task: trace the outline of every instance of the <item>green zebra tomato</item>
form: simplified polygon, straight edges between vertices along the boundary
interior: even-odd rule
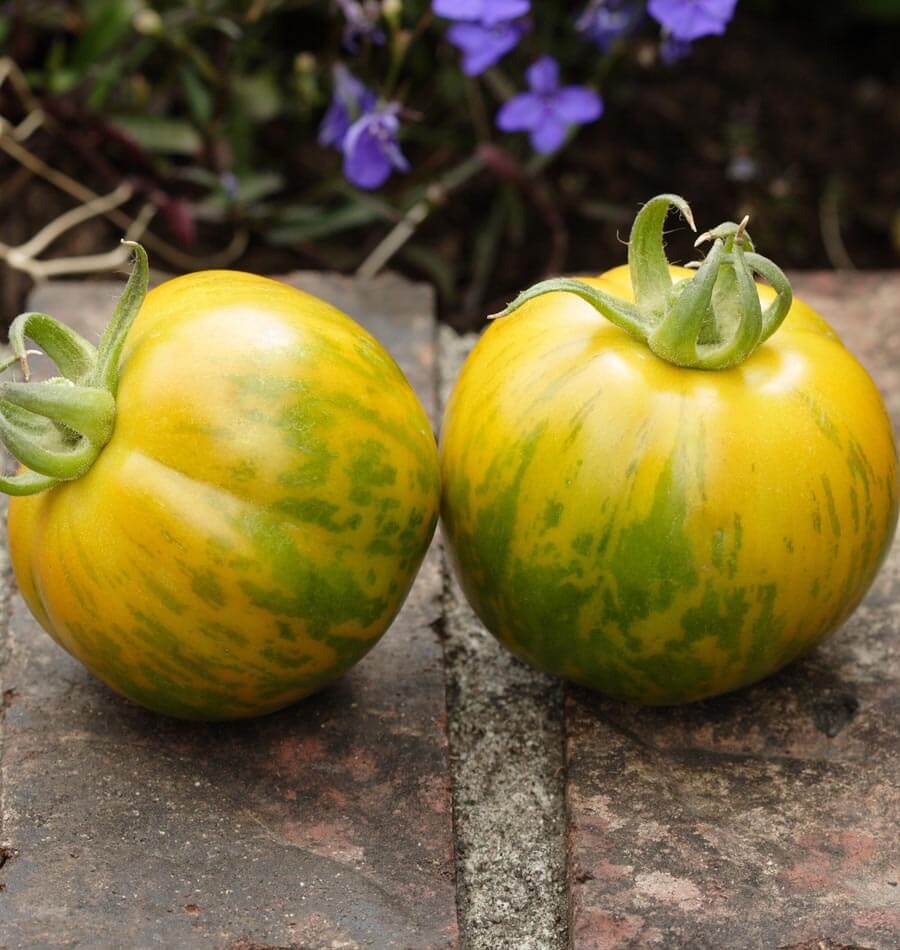
[[[526,293],[489,327],[469,357],[447,407],[441,438],[442,513],[447,543],[465,592],[487,628],[520,657],[541,669],[629,701],[664,705],[712,696],[758,680],[809,650],[842,623],[862,599],[887,551],[897,523],[897,460],[891,425],[873,382],[823,319],[798,300],[776,266],[755,254],[742,227],[728,225],[709,233],[715,247],[698,272],[669,267],[662,252],[662,224],[670,203],[691,214],[680,198],[664,196],[645,206],[632,232],[630,272],[623,266],[590,281],[549,281]],[[751,272],[764,275],[775,288],[754,285]]]
[[[439,505],[438,455],[430,424],[415,394],[391,357],[362,327],[327,303],[282,283],[238,272],[203,272],[174,279],[144,295],[132,286],[147,275],[142,251],[124,307],[96,353],[88,343],[32,314],[10,334],[21,355],[25,332],[41,342],[69,379],[64,384],[1,383],[6,438],[31,469],[2,483],[10,493],[9,530],[13,563],[20,589],[35,616],[55,640],[119,693],[156,711],[193,719],[229,719],[266,713],[294,702],[331,682],[361,658],[385,632],[404,600],[432,537]],[[20,407],[52,421],[29,442],[8,424]]]

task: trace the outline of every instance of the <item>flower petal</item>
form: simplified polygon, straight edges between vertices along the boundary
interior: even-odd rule
[[[480,21],[486,25],[492,25],[527,15],[530,11],[530,0],[484,0]]]
[[[678,40],[691,41],[707,35],[724,33],[726,26],[733,16],[737,0],[650,0],[647,12]]]
[[[479,75],[516,47],[527,29],[526,25],[521,23],[506,23],[491,27],[473,23],[455,23],[447,32],[448,40],[463,51],[463,71],[468,75]]]
[[[349,127],[350,121],[347,109],[338,99],[334,99],[327,110],[319,128],[318,137],[319,144],[324,147],[333,147],[340,148]]]
[[[481,19],[486,0],[433,0],[432,10],[435,15],[452,20],[461,20],[476,21]]]
[[[558,117],[552,113],[547,113],[539,125],[533,129],[531,136],[532,145],[537,152],[544,154],[552,153],[560,148],[564,142],[568,128],[567,124]]]
[[[320,145],[340,148],[350,126],[354,120],[373,111],[376,105],[376,96],[342,64],[338,64],[334,71],[334,89],[333,98],[320,126],[318,140]]]
[[[556,60],[550,56],[543,56],[533,63],[527,71],[527,77],[530,88],[533,92],[544,95],[553,94],[559,87],[559,66]]]
[[[367,130],[354,140],[352,149],[345,145],[344,174],[348,180],[361,189],[372,190],[382,186],[390,175],[392,168],[389,158],[385,155],[380,142]]]
[[[432,11],[437,15],[451,20],[475,22],[488,27],[526,15],[530,10],[530,0],[433,0]]]
[[[397,108],[396,104],[389,104],[378,111],[362,117],[351,126],[343,142],[345,176],[358,187],[368,190],[380,187],[390,175],[392,170],[407,171],[409,166],[396,141],[400,126],[396,114]]]
[[[504,104],[498,113],[496,119],[496,126],[505,132],[529,131],[539,126],[547,112],[546,104],[542,98],[532,93],[523,93],[513,97]]]
[[[568,86],[560,90],[553,98],[553,110],[568,124],[583,124],[595,121],[603,114],[603,102],[600,96],[592,89],[582,86]]]
[[[394,141],[385,142],[385,154],[392,166],[394,170],[404,173],[410,170],[410,164],[400,149],[399,145]]]

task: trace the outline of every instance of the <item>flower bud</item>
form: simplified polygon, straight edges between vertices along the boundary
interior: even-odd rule
[[[134,15],[132,21],[132,25],[135,31],[143,35],[153,36],[161,33],[163,29],[163,21],[161,16],[156,10],[149,8],[144,8],[137,11]]]

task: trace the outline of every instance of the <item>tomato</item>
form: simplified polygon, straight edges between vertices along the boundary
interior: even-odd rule
[[[180,717],[213,720],[252,716],[278,709],[325,686],[358,661],[383,635],[403,602],[432,537],[439,505],[438,450],[426,415],[395,361],[362,327],[327,303],[277,281],[224,270],[179,277],[151,291],[141,306],[134,276],[121,314],[96,355],[68,331],[44,332],[37,317],[10,335],[20,355],[27,332],[71,372],[69,383],[3,383],[3,397],[25,407],[88,433],[64,445],[71,457],[84,449],[90,462],[79,478],[61,448],[50,459],[26,444],[19,459],[44,466],[3,482],[8,491],[30,492],[10,501],[9,527],[12,561],[21,592],[47,633],[112,688],[150,709]],[[105,379],[114,398],[114,419],[104,444],[90,442],[101,422],[78,420],[71,407],[59,411],[57,393],[102,390]]]
[[[442,513],[448,547],[463,588],[486,627],[514,652],[537,668],[594,688],[616,698],[646,704],[670,704],[713,696],[759,680],[804,653],[843,623],[864,595],[889,547],[897,521],[897,460],[892,428],[875,385],[822,317],[791,296],[788,283],[774,265],[752,252],[742,229],[730,224],[710,233],[716,246],[699,273],[668,266],[662,253],[662,222],[675,197],[664,196],[648,204],[632,231],[631,264],[586,281],[549,281],[526,293],[492,324],[470,354],[447,408],[441,437]],[[778,290],[749,281],[749,272],[764,273]]]

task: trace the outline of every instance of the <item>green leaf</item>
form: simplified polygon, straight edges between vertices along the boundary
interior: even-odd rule
[[[328,212],[318,208],[305,206],[295,206],[288,209],[274,221],[267,235],[268,241],[275,245],[288,245],[322,238],[371,223],[381,219],[381,215],[373,208],[360,205],[348,205],[341,208]]]
[[[215,190],[220,188],[222,183],[219,175],[213,172],[208,169],[197,166],[188,165],[176,169],[172,169],[171,175],[181,181],[192,183],[211,190]]]
[[[78,71],[83,71],[92,66],[101,62],[120,45],[122,39],[131,29],[132,18],[139,8],[138,0],[88,0],[83,6],[86,24],[72,55],[71,65]]]
[[[283,189],[285,184],[284,178],[280,174],[273,172],[260,172],[258,173],[245,175],[238,178],[236,197],[236,202],[243,205],[251,205],[275,194]]]
[[[233,81],[233,87],[236,105],[247,118],[256,123],[266,122],[277,116],[282,108],[281,96],[275,78],[270,74],[260,73],[255,75],[239,76]]]
[[[892,19],[900,18],[900,0],[861,0],[859,5],[862,13],[877,17]]]
[[[243,38],[244,33],[239,24],[223,16],[212,18],[208,24],[233,41],[238,42]]]
[[[232,214],[236,207],[241,208],[241,215],[244,220],[269,220],[272,213],[259,203],[264,199],[274,195],[283,190],[285,183],[284,179],[280,174],[273,172],[262,172],[238,177],[234,194],[228,193],[223,188],[221,179],[212,175],[212,191],[196,209],[200,219],[212,221],[222,221]],[[196,174],[189,176],[196,182],[208,185],[210,183]]]
[[[80,76],[78,72],[68,67],[66,63],[66,47],[61,39],[55,39],[50,46],[43,65],[43,75],[42,79],[44,88],[52,94],[64,94],[69,91],[78,83]],[[33,78],[29,73],[28,78],[31,84]]]
[[[133,138],[142,148],[151,153],[196,156],[202,148],[202,140],[196,129],[187,121],[167,118],[160,116],[142,115],[144,116],[117,116],[112,118],[112,123]]]
[[[66,68],[60,68],[48,72],[46,79],[46,88],[49,93],[56,95],[63,95],[77,86],[81,78],[80,74],[73,70]]]
[[[90,110],[98,112],[105,112],[107,103],[120,87],[124,74],[135,74],[143,62],[153,51],[156,42],[145,36],[123,54],[111,56],[105,65],[101,67],[87,100]]]
[[[209,89],[192,66],[185,64],[179,67],[179,76],[187,105],[192,117],[199,126],[206,126],[212,118],[214,105],[213,96]]]

